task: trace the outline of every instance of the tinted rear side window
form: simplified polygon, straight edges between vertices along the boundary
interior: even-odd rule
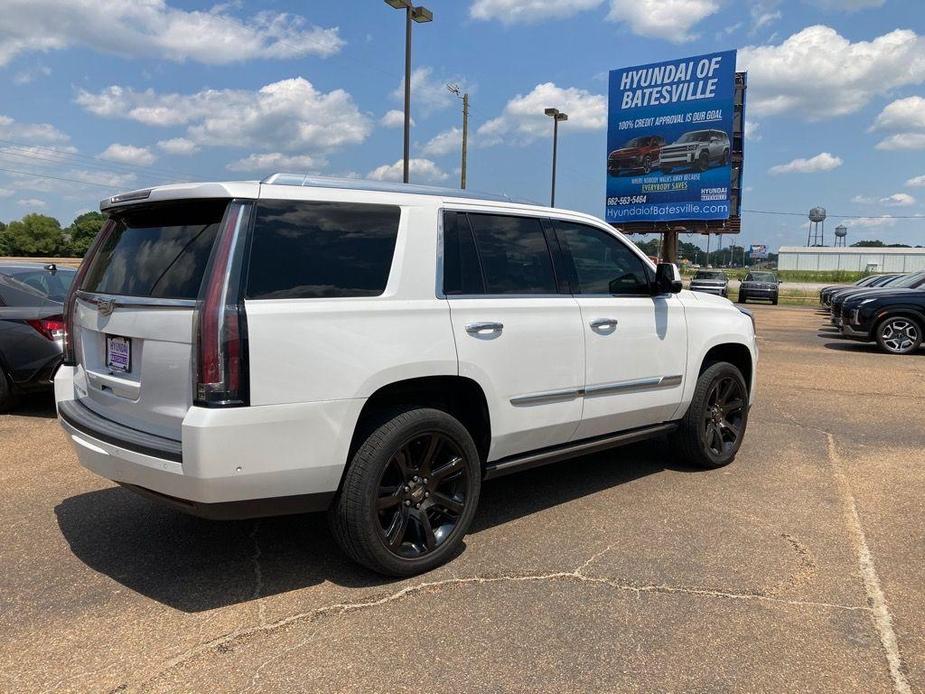
[[[163,204],[127,211],[115,219],[115,228],[94,259],[81,290],[119,295],[182,299],[193,299],[197,297],[215,237],[228,200],[198,200],[189,202]]]
[[[450,295],[483,294],[484,288],[479,261],[474,241],[467,217],[464,213],[446,212],[444,216],[444,294]]]
[[[487,294],[557,294],[557,287],[551,259],[541,221],[537,218],[483,214],[469,214],[468,216],[480,259]]]
[[[387,205],[269,200],[259,202],[251,250],[246,297],[252,299],[267,299],[380,296],[386,287],[394,253],[400,217],[400,207]]]

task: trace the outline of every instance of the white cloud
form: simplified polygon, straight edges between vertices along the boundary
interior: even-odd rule
[[[317,173],[327,164],[326,160],[308,155],[288,155],[277,152],[253,154],[245,158],[229,163],[226,168],[232,171],[245,171],[250,172],[254,171],[272,173],[285,171],[303,173]]]
[[[125,145],[117,143],[113,143],[106,148],[103,152],[98,155],[98,158],[123,164],[142,166],[148,166],[154,162],[157,157],[147,147],[138,147],[131,145]]]
[[[915,177],[911,178],[906,181],[905,185],[909,187],[925,187],[925,175],[920,175]]]
[[[31,83],[36,79],[42,77],[46,77],[50,75],[52,71],[49,67],[42,65],[38,65],[33,67],[24,69],[18,72],[13,78],[13,83],[20,86]]]
[[[567,132],[601,130],[606,126],[607,106],[605,97],[582,89],[557,87],[554,83],[548,82],[536,86],[529,94],[516,96],[506,104],[501,115],[482,124],[477,131],[480,146],[490,146],[504,141],[516,144],[526,144],[540,137],[551,136],[552,122],[543,112],[546,107],[555,107],[568,114],[568,120],[561,124],[560,129]]]
[[[885,216],[877,217],[855,218],[850,220],[850,225],[868,228],[873,227],[887,227],[894,226],[898,221],[890,215],[883,215]]]
[[[895,193],[879,200],[880,203],[889,206],[912,206],[916,201],[914,197],[906,193]]]
[[[873,97],[887,93],[900,86],[922,83],[925,79],[925,39],[912,31],[898,29],[868,41],[852,42],[830,27],[818,25],[803,29],[777,45],[745,47],[739,51],[739,68],[749,71],[749,109],[753,115],[796,114],[812,121],[852,113],[866,105]]]
[[[794,173],[815,173],[834,169],[842,165],[843,161],[840,157],[831,154],[827,152],[823,152],[810,158],[797,158],[787,163],[773,166],[769,170],[769,174],[776,175]]]
[[[380,125],[387,128],[392,128],[403,127],[404,121],[404,114],[402,110],[392,109],[385,113],[380,120]],[[414,127],[415,123],[413,116],[411,119],[411,125]]]
[[[702,20],[718,11],[720,6],[716,0],[610,0],[610,9],[607,20],[627,23],[633,32],[639,35],[664,39],[678,43],[696,38],[690,32],[693,27]]]
[[[457,77],[435,77],[433,68],[429,66],[422,66],[412,71],[411,80],[412,102],[412,116],[417,111],[426,116],[434,112],[451,106],[458,101],[458,97],[448,91],[447,84],[451,83],[457,85],[461,93],[474,91],[474,87]],[[399,102],[404,99],[404,78],[399,84],[391,93],[392,98]]]
[[[197,153],[200,149],[195,143],[188,139],[180,137],[157,141],[157,147],[169,155],[186,156]]]
[[[562,19],[567,18],[586,10],[592,9],[600,5],[604,0],[570,0],[566,2],[562,0],[474,0],[470,8],[470,16],[475,19],[490,21],[499,21],[506,24],[523,23],[532,23],[550,19]]]
[[[84,0],[79,2],[56,0],[4,0],[0,21],[0,67],[22,53],[59,50],[72,46],[85,46],[104,52],[130,57],[147,57],[182,62],[188,60],[215,65],[241,62],[254,59],[289,59],[308,55],[327,56],[338,52],[344,44],[337,28],[323,28],[311,25],[301,16],[263,10],[252,17],[240,18],[229,13],[234,4],[217,5],[207,11],[189,11],[170,6],[165,0],[128,1],[124,0]]]
[[[125,118],[154,126],[187,125],[186,139],[198,145],[258,148],[273,151],[331,151],[343,146],[363,142],[371,131],[371,120],[359,111],[351,95],[342,89],[321,92],[305,79],[300,77],[267,84],[257,91],[235,89],[205,90],[191,94],[157,93],[150,89],[140,92],[120,86],[111,86],[96,94],[81,89],[76,98],[77,103],[95,115],[111,118]]]
[[[420,148],[420,152],[426,156],[443,156],[453,152],[461,152],[462,132],[461,128],[454,127],[438,134]]]
[[[48,204],[43,200],[35,198],[27,198],[25,199],[21,199],[17,201],[20,206],[34,208],[43,208]]]
[[[744,135],[747,140],[752,141],[760,141],[763,136],[759,133],[760,123],[746,119],[744,123]]]
[[[15,194],[14,190],[6,188],[0,188],[0,199],[11,197]]]
[[[913,96],[896,100],[887,105],[876,118],[871,128],[873,130],[890,130],[895,131],[921,129],[925,130],[925,98],[918,96]]]
[[[24,123],[18,122],[8,116],[0,115],[0,139],[10,140],[18,142],[55,143],[69,141],[69,136],[62,132],[52,125],[47,123]]]
[[[890,136],[882,140],[876,145],[876,149],[887,150],[925,149],[925,133],[899,133]]]
[[[409,163],[409,170],[411,181],[421,180],[433,182],[445,180],[449,175],[442,170],[431,160],[423,158],[410,158]],[[403,160],[398,160],[394,164],[379,166],[368,174],[367,178],[374,180],[387,181],[402,181],[403,175]]]
[[[852,203],[867,205],[875,203],[877,200],[875,197],[858,194],[851,198]]]

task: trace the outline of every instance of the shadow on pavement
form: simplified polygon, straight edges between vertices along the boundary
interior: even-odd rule
[[[54,396],[52,391],[44,392],[21,394],[17,396],[14,404],[8,414],[19,416],[25,416],[52,419],[57,416],[56,412]]]
[[[278,594],[329,581],[346,587],[370,587],[393,582],[353,564],[339,550],[329,532],[324,514],[311,514],[244,521],[211,521],[185,515],[147,500],[123,488],[114,487],[66,498],[55,509],[58,524],[73,553],[92,569],[149,598],[185,612],[196,612],[254,600],[258,561],[261,580],[260,597]],[[666,469],[691,470],[671,464],[672,456],[665,444],[655,441],[547,466],[485,483],[471,532],[477,532]]]
[[[869,343],[850,340],[850,341],[834,343],[826,343],[824,347],[831,350],[840,351],[881,355],[886,356],[893,356],[899,358],[920,356],[925,356],[925,349],[920,349],[913,353],[905,355],[891,355],[882,351],[876,343]]]

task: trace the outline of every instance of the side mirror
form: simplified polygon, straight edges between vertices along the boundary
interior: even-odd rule
[[[673,263],[658,263],[656,271],[655,285],[657,292],[661,294],[668,293],[679,293],[683,287],[679,270]]]

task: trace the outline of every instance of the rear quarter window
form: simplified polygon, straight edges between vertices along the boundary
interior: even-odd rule
[[[400,217],[399,206],[332,202],[265,200],[258,202],[247,279],[246,299],[361,297],[379,296],[384,292],[392,264]]]

